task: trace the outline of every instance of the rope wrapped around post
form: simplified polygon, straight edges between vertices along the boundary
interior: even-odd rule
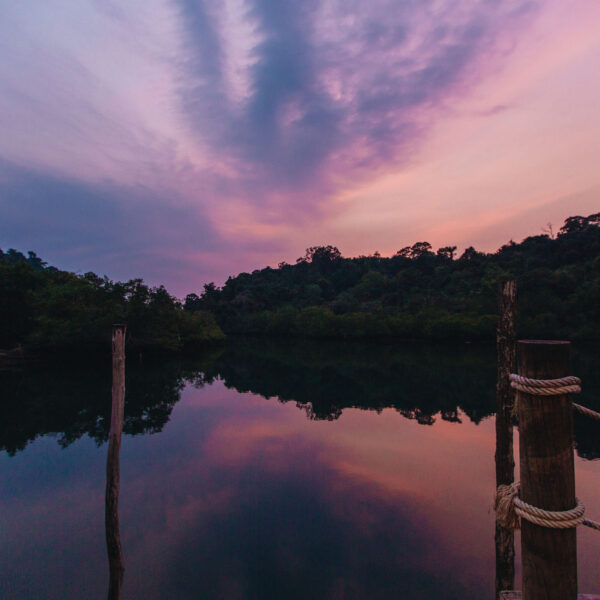
[[[511,530],[520,528],[520,519],[525,519],[537,525],[550,528],[565,529],[583,525],[600,531],[600,522],[584,519],[585,507],[578,499],[575,508],[564,511],[550,511],[538,508],[525,502],[519,498],[520,482],[513,482],[512,484],[499,486],[496,493],[495,508],[498,522],[507,529]],[[574,376],[546,380],[527,378],[513,373],[509,375],[511,387],[519,391],[538,396],[550,396],[581,393],[581,380]],[[600,420],[600,413],[586,407],[573,403],[574,409],[587,416]]]
[[[585,507],[578,499],[575,508],[564,511],[548,511],[531,505],[521,500],[518,495],[520,486],[520,482],[514,482],[509,485],[502,485],[498,487],[494,506],[498,522],[504,527],[510,530],[519,529],[521,518],[540,526],[558,529],[565,529],[583,525],[600,531],[600,523],[584,518]]]
[[[581,392],[581,381],[578,377],[570,376],[557,379],[551,379],[543,380],[524,377],[520,375],[512,373],[509,377],[511,382],[511,387],[517,390],[533,395],[544,395],[548,396],[555,395],[561,395]]]
[[[548,396],[579,393],[581,392],[581,382],[580,378],[573,376],[569,376],[557,379],[541,380],[524,377],[514,373],[509,376],[512,388],[532,395],[541,395]],[[600,413],[591,409],[573,402],[573,408],[580,413],[593,419],[600,420]]]

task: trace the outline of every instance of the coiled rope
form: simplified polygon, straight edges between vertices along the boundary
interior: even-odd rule
[[[542,527],[561,529],[572,528],[581,525],[600,530],[600,523],[584,518],[585,507],[577,498],[575,508],[564,511],[551,511],[538,508],[525,502],[519,498],[520,482],[514,482],[509,485],[502,485],[498,487],[495,500],[495,509],[498,522],[508,530],[520,529],[520,520],[524,519]]]
[[[520,391],[533,395],[543,395],[547,396],[556,395],[561,395],[581,392],[581,381],[578,377],[571,376],[555,379],[542,380],[529,378],[514,373],[509,375],[511,383],[511,387]]]
[[[548,396],[569,394],[581,392],[581,381],[578,377],[570,376],[557,379],[542,380],[524,377],[514,373],[509,375],[512,388],[533,395],[539,395]],[[582,414],[600,421],[600,413],[591,409],[573,402],[573,408]]]

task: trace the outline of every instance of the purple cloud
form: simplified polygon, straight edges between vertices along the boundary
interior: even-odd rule
[[[205,0],[178,0],[189,56],[182,69],[181,95],[184,111],[196,134],[207,141],[215,152],[236,159],[236,179],[257,204],[284,193],[290,200],[289,209],[301,195],[304,210],[314,206],[344,178],[351,180],[379,168],[400,162],[412,152],[436,117],[453,95],[478,80],[481,56],[494,55],[497,36],[523,24],[536,7],[535,2],[516,0],[492,3],[486,0],[458,0],[442,4],[431,0],[401,3],[385,0],[376,2],[263,0],[247,1],[242,18],[251,25],[255,42],[249,49],[250,63],[245,74],[249,82],[247,95],[239,99],[230,93],[227,78],[227,47],[220,14]]]
[[[82,272],[93,270],[119,280],[143,276],[153,284],[162,283],[175,286],[180,293],[181,276],[184,272],[199,284],[215,274],[209,259],[203,264],[197,256],[225,251],[222,240],[200,208],[175,204],[172,199],[142,185],[132,186],[119,185],[112,182],[88,183],[21,167],[0,160],[0,211],[3,216],[0,232],[0,247],[15,247],[23,251],[33,249],[45,259],[60,267]]]

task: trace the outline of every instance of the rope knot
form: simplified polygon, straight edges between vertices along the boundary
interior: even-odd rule
[[[576,506],[572,509],[561,511],[551,511],[538,508],[525,502],[519,498],[520,482],[513,482],[512,484],[499,486],[496,493],[495,508],[498,522],[507,529],[512,530],[520,528],[520,520],[524,519],[537,525],[550,528],[563,529],[575,527],[582,524],[593,527],[592,522],[584,519],[585,506],[576,498]]]
[[[510,484],[498,486],[496,493],[494,507],[496,514],[497,521],[506,529],[511,531],[520,528],[520,520],[515,511],[514,499],[518,496],[520,486],[520,482],[514,482]]]

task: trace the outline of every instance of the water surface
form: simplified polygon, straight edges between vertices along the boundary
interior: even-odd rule
[[[494,449],[495,359],[493,347],[404,346],[240,340],[194,361],[128,361],[127,400],[121,460],[121,534],[126,566],[123,599],[316,599],[393,598],[492,599],[494,594],[494,518],[491,504],[494,488]],[[110,360],[100,362],[0,373],[0,553],[0,598],[105,599],[108,583],[104,522],[104,491],[110,404]],[[598,430],[578,417],[576,471],[578,492],[593,517],[599,517],[600,449]],[[578,536],[580,591],[600,591],[598,563],[600,534],[582,529]],[[588,351],[575,353],[574,372],[584,378],[583,404],[599,406],[600,384]]]

